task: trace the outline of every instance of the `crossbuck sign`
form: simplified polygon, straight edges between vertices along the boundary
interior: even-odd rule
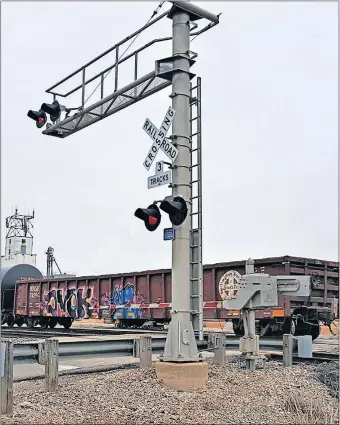
[[[167,140],[165,137],[175,116],[175,110],[170,106],[159,129],[147,118],[143,126],[144,131],[146,132],[153,141],[153,143],[143,164],[148,172],[160,148],[172,162],[175,160],[178,154],[178,151],[168,138]]]

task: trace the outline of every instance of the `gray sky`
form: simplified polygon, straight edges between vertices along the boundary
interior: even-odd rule
[[[254,3],[200,2],[201,6],[215,13],[223,12],[219,25],[195,39],[190,48],[200,54],[191,71],[202,77],[203,155],[204,263],[210,263],[268,256],[292,255],[334,260],[338,259],[337,114],[337,3]],[[45,269],[45,249],[51,245],[62,270],[82,274],[112,273],[167,267],[171,266],[171,242],[162,241],[162,229],[170,224],[165,216],[157,232],[148,232],[141,221],[134,217],[134,210],[171,193],[166,186],[147,190],[147,177],[154,171],[146,172],[142,164],[151,143],[142,128],[146,116],[159,126],[170,103],[170,87],[66,139],[57,139],[43,135],[26,115],[29,109],[38,110],[43,102],[52,101],[44,90],[146,23],[158,2],[136,3],[125,2],[67,2],[2,3],[1,41],[2,55],[2,147],[1,155],[2,183],[1,216],[2,236],[5,229],[4,219],[17,204],[20,211],[35,208],[35,251],[38,255],[38,268]],[[141,57],[140,77],[153,70],[154,60],[171,55],[171,42],[156,46]],[[128,53],[154,38],[171,35],[171,20],[165,19],[136,41]],[[129,61],[120,77],[120,86],[130,83],[134,65]],[[106,87],[113,86],[113,72]],[[72,101],[66,106],[77,106],[77,100]],[[161,12],[170,7],[165,2]]]

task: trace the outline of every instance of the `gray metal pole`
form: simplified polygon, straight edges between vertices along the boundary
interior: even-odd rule
[[[172,15],[173,25],[173,55],[180,54],[187,57],[175,59],[175,67],[184,70],[173,74],[172,81],[172,106],[176,112],[172,125],[173,142],[177,143],[178,153],[172,174],[173,196],[180,195],[189,203],[190,199],[190,167],[191,161],[190,142],[190,81],[189,72],[190,66],[188,53],[190,49],[190,38],[189,34],[190,28],[189,14],[180,10]],[[183,224],[176,229],[176,237],[172,244],[172,319],[169,327],[163,360],[180,361],[199,361],[196,342],[190,315],[190,234],[191,222],[189,214]]]

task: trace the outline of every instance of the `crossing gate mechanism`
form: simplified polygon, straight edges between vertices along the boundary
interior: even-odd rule
[[[283,293],[288,296],[297,296],[306,297],[310,296],[312,276],[271,276],[267,274],[263,274],[255,273],[253,263],[247,264],[246,269],[247,274],[240,277],[239,279],[232,278],[224,285],[225,297],[223,304],[223,308],[230,309],[241,310],[242,318],[245,332],[244,336],[240,339],[240,349],[241,354],[240,361],[245,360],[247,369],[255,370],[255,361],[260,359],[264,361],[264,356],[261,356],[259,350],[259,337],[256,333],[255,328],[255,311],[270,307],[274,307],[279,305],[278,296]]]

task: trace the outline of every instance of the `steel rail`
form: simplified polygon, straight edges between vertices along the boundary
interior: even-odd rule
[[[128,329],[110,328],[77,328],[67,329],[59,328],[49,329],[35,328],[31,330],[26,328],[9,328],[6,326],[1,327],[1,332],[3,336],[16,337],[36,337],[45,338],[61,336],[62,337],[78,337],[89,336],[112,335],[110,336],[129,334],[138,334],[142,335],[145,334],[158,335],[167,334],[167,330]],[[339,340],[331,340],[317,339],[312,342],[317,345],[339,346]],[[282,337],[260,337],[260,341],[282,341]],[[233,334],[226,334],[226,338],[230,341],[232,340],[239,341],[239,337]],[[208,335],[214,334],[214,332],[204,332],[204,336],[206,339]]]
[[[110,335],[139,334],[152,334],[157,335],[166,334],[166,331],[162,330],[157,331],[155,330],[129,329],[102,329],[90,328],[68,329],[68,330],[60,328],[50,329],[52,330],[38,328],[30,330],[26,328],[9,328],[5,327],[1,328],[1,332],[2,336],[17,337],[37,337],[41,338],[45,337],[49,338],[50,337],[61,336],[66,337],[87,336]]]
[[[293,354],[293,364],[304,363],[312,364],[326,362],[339,361],[339,354],[319,352],[313,352],[313,356],[310,358],[304,358]],[[271,353],[266,353],[266,357],[269,359],[276,360],[282,360],[283,358],[283,354],[278,352],[269,352]]]

